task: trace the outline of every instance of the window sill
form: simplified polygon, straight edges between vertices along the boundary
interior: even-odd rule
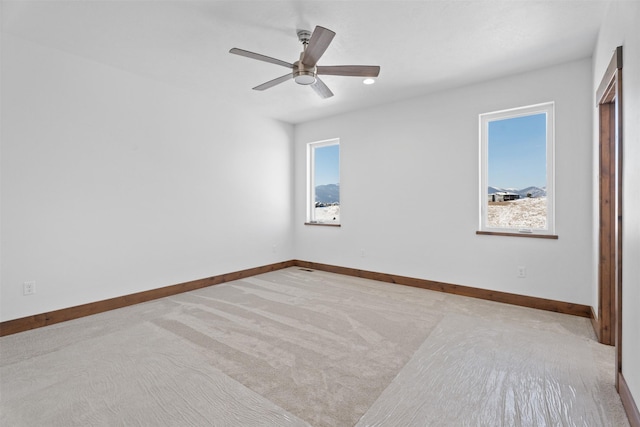
[[[326,223],[314,222],[305,222],[304,225],[319,226],[337,227],[341,227],[341,224]]]
[[[492,235],[510,237],[519,237],[532,238],[551,239],[558,240],[558,235],[535,234],[531,233],[516,233],[500,232],[480,231],[476,231],[476,235]]]

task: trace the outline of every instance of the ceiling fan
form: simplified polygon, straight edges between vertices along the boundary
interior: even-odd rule
[[[261,91],[267,89],[291,79],[302,85],[310,85],[321,98],[329,98],[334,94],[318,76],[323,75],[366,77],[378,77],[380,70],[379,66],[348,65],[330,66],[321,66],[316,64],[328,47],[336,33],[324,27],[316,26],[312,34],[309,30],[301,30],[297,32],[298,38],[303,45],[303,50],[298,61],[291,63],[256,53],[237,48],[233,48],[228,52],[238,55],[286,67],[292,70],[292,72],[252,88]]]

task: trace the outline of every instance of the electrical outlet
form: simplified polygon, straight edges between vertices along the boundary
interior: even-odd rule
[[[277,245],[274,244],[272,247],[272,253],[275,253],[273,254],[277,253]]]
[[[366,255],[365,249],[361,249],[360,253],[361,257],[365,257]]]
[[[28,282],[23,282],[23,295],[31,295],[36,293],[36,282],[34,281],[26,281]]]
[[[518,266],[517,269],[517,277],[520,278],[526,278],[526,267],[524,266]]]

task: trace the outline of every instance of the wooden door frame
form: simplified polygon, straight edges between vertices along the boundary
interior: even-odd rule
[[[601,343],[616,346],[615,362],[616,366],[616,389],[619,389],[619,377],[622,366],[621,354],[622,344],[622,197],[622,77],[622,47],[618,46],[615,50],[607,69],[596,92],[596,96],[599,120],[599,245],[598,284],[599,300],[596,332]]]

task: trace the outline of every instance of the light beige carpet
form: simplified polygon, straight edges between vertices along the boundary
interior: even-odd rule
[[[129,425],[311,426],[544,425],[625,425],[624,413],[613,386],[613,350],[595,342],[589,320],[327,273],[290,268],[0,339],[0,425],[14,426]]]

